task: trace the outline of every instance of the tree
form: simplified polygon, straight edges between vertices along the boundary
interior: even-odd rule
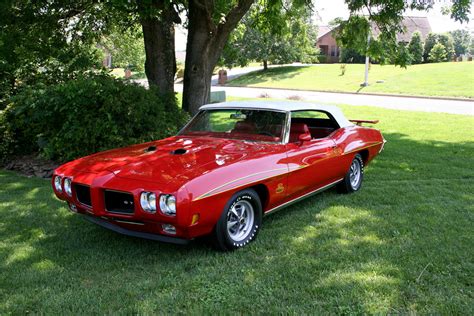
[[[432,62],[440,62],[445,61],[447,57],[447,53],[445,48],[443,44],[439,43],[436,43],[431,50],[429,56],[429,60]]]
[[[341,47],[349,47],[355,50],[362,55],[367,55],[373,59],[383,62],[390,60],[395,61],[397,65],[405,66],[410,62],[410,57],[406,50],[406,46],[398,44],[397,34],[403,31],[402,21],[405,11],[412,9],[417,10],[428,10],[432,8],[434,1],[405,1],[401,0],[387,1],[371,1],[347,0],[346,2],[351,13],[347,20],[338,19],[338,23],[340,27],[336,29],[336,37]],[[451,18],[457,21],[464,22],[468,21],[468,16],[470,12],[470,1],[462,0],[457,1],[453,1],[450,10]],[[378,36],[370,36],[370,43],[368,39],[372,28],[373,23],[378,32]]]
[[[181,1],[171,0],[136,0],[136,6],[134,1],[128,1],[129,5],[123,7],[124,11],[136,16],[138,12],[138,19],[142,27],[146,57],[145,64],[145,72],[150,86],[156,86],[161,94],[174,94],[174,77],[177,69],[175,51],[175,24],[182,23],[179,16]]]
[[[205,0],[200,1],[196,0],[190,0],[188,4],[188,33],[185,65],[183,95],[183,109],[191,113],[196,113],[201,105],[208,103],[210,96],[210,89],[212,73],[231,32],[235,28],[242,17],[249,9],[254,0],[240,0],[236,2]]]
[[[450,32],[451,35],[453,39],[454,48],[456,56],[459,56],[468,53],[470,44],[471,42],[471,37],[470,32],[464,29],[458,29],[460,30],[455,30]]]
[[[411,62],[414,64],[419,64],[423,62],[423,43],[421,39],[421,33],[417,31],[413,33],[408,47],[409,51],[410,54],[412,58]]]
[[[448,33],[444,34],[439,34],[438,41],[440,43],[445,47],[446,52],[446,56],[445,61],[449,61],[452,60],[452,59],[455,54],[453,40],[452,36]]]
[[[281,64],[299,61],[299,62],[310,63],[317,62],[317,50],[314,45],[317,39],[317,32],[310,18],[311,12],[308,7],[298,7],[290,6],[281,11],[277,28],[274,27],[275,21],[270,22],[263,14],[265,9],[264,3],[260,2],[253,5],[252,9],[248,12],[239,25],[232,33],[228,42],[225,47],[219,63],[228,67],[245,66],[251,61],[262,61],[265,71],[268,67],[268,62],[275,64]]]
[[[156,86],[160,94],[174,93],[174,76],[176,69],[174,46],[174,28],[176,23],[181,23],[180,12],[187,12],[188,36],[184,83],[183,108],[192,113],[209,100],[211,74],[231,33],[256,0],[103,0],[60,1],[42,0],[5,0],[0,3],[0,85],[4,87],[14,87],[22,77],[40,77],[54,69],[65,74],[75,73],[80,65],[91,64],[95,50],[90,44],[109,30],[113,24],[125,29],[139,25],[142,29],[146,56],[145,71],[150,85]],[[391,1],[373,1],[345,0],[352,15],[339,27],[342,46],[355,48],[359,54],[367,54],[382,61],[391,58],[398,64],[405,65],[409,59],[405,46],[398,45],[396,35],[401,30],[400,23],[404,12],[410,9],[426,10],[431,8],[432,1],[395,0]],[[265,0],[265,15],[271,21],[291,4],[297,6],[311,6],[311,0]],[[470,11],[470,1],[458,0],[452,2],[451,17],[459,22],[467,21]],[[372,21],[381,32],[379,36],[366,42]],[[363,11],[368,12],[367,17],[357,14]]]
[[[89,3],[72,1],[67,3],[43,0],[33,1],[23,1],[5,0],[0,3],[0,109],[4,107],[5,100],[16,93],[24,85],[34,84],[41,81],[47,84],[52,84],[72,79],[85,72],[99,67],[99,53],[93,42],[97,34],[108,25],[105,21],[95,25],[93,17],[102,15],[95,6]],[[81,23],[71,23],[72,18],[81,19]]]
[[[455,53],[454,48],[453,39],[449,33],[445,34],[429,33],[425,41],[423,57],[424,57],[425,62],[433,60],[430,57],[430,53],[434,46],[438,43],[442,44],[446,53],[443,61],[448,61],[452,59]]]
[[[112,54],[112,62],[115,67],[120,67],[125,68],[130,67],[138,71],[143,71],[145,63],[145,54],[143,34],[139,28],[131,28],[128,30],[115,30],[100,40],[100,45],[108,52]]]
[[[430,32],[427,36],[425,40],[424,47],[423,58],[425,62],[428,62],[429,60],[429,55],[431,50],[434,46],[439,40],[439,34],[433,33]]]

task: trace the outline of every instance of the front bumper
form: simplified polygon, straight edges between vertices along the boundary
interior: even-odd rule
[[[54,190],[57,197],[62,200],[67,202],[71,211],[94,218],[97,218],[110,224],[121,228],[120,233],[124,231],[132,231],[137,232],[136,236],[140,236],[143,232],[143,236],[152,235],[168,237],[173,238],[192,239],[197,236],[189,234],[190,221],[187,217],[187,204],[183,201],[179,201],[180,205],[179,216],[170,217],[158,211],[152,214],[143,211],[140,206],[140,194],[144,191],[154,192],[158,195],[162,193],[163,188],[163,184],[149,183],[142,181],[118,178],[113,174],[109,172],[105,172],[98,174],[76,171],[71,171],[66,174],[59,174],[59,176],[66,176],[72,178],[72,195],[69,196],[63,192]],[[108,192],[125,195],[127,200],[120,201],[132,206],[126,212],[115,209],[108,208],[107,201],[119,201],[122,197],[114,196],[105,197]],[[78,186],[88,191],[87,202],[84,198],[84,194],[79,194]],[[172,225],[175,229],[175,233],[167,232],[162,225]],[[160,238],[155,238],[143,237],[148,239],[161,240]],[[132,235],[129,232],[125,235]],[[110,228],[108,224],[105,228]],[[196,225],[190,228],[194,228],[198,225]]]
[[[120,226],[114,224],[104,219],[95,216],[83,215],[86,220],[90,222],[98,225],[118,233],[129,236],[164,242],[182,245],[188,244],[190,240],[180,238],[154,234],[143,232],[130,230]]]

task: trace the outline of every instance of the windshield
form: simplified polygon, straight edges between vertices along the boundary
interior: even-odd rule
[[[194,135],[240,139],[250,141],[275,142],[281,142],[283,135],[282,135],[285,124],[286,114],[282,112],[263,110],[241,109],[211,109],[199,112],[192,120],[185,129],[180,132],[180,135]]]

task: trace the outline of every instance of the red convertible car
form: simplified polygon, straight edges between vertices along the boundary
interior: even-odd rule
[[[199,236],[212,235],[217,247],[223,250],[231,250],[244,246],[255,239],[262,224],[262,217],[318,192],[336,185],[340,192],[354,192],[361,188],[364,168],[383,148],[385,141],[378,130],[360,126],[364,123],[376,123],[376,121],[348,121],[338,107],[296,102],[269,102],[249,101],[214,104],[202,106],[199,112],[177,135],[161,140],[98,153],[66,163],[55,170],[52,183],[56,197],[67,202],[71,210],[84,215],[89,221],[122,234],[156,240],[183,244]]]

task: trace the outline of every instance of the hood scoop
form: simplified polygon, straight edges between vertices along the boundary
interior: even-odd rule
[[[187,150],[183,148],[181,148],[171,151],[171,154],[174,155],[182,155],[186,153],[187,151]]]
[[[153,145],[151,146],[150,146],[143,151],[147,153],[149,152],[152,152],[157,150],[157,147]]]

